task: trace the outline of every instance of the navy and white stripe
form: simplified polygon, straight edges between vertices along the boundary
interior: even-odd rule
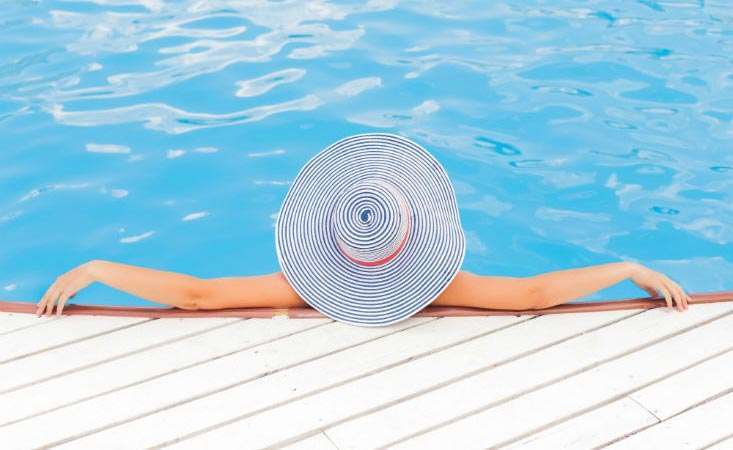
[[[354,261],[366,265],[374,265],[381,261],[393,257],[405,246],[410,220],[410,211],[406,200],[398,188],[382,178],[367,178],[358,182],[347,192],[342,195],[333,211],[333,224],[338,245],[343,252]]]
[[[465,238],[462,230],[454,191],[447,174],[439,162],[422,147],[406,138],[391,134],[371,133],[347,137],[331,145],[310,159],[299,172],[285,197],[276,223],[276,248],[281,269],[293,289],[312,307],[334,320],[361,326],[384,326],[404,320],[424,308],[446,288],[460,269],[465,253]]]

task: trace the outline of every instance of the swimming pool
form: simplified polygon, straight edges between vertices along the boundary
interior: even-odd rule
[[[0,272],[0,299],[37,301],[56,276],[90,259],[106,259],[208,277],[256,274],[279,270],[274,249],[274,219],[290,183],[303,163],[327,145],[348,134],[382,131],[402,134],[424,145],[445,165],[455,186],[468,245],[463,269],[488,274],[519,276],[628,258],[664,271],[692,292],[733,288],[733,10],[724,2],[675,1],[517,2],[450,2],[426,7],[424,3],[383,0],[364,2],[278,1],[269,3],[228,1],[98,0],[93,1],[17,2],[0,10]],[[149,305],[153,304],[96,284],[75,296],[74,303]],[[588,301],[645,295],[627,281],[584,299]]]

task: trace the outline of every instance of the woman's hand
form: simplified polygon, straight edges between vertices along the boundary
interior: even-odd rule
[[[95,281],[91,274],[91,268],[95,263],[95,261],[89,261],[59,276],[46,292],[39,303],[36,313],[39,318],[42,314],[45,307],[45,314],[51,316],[54,306],[58,301],[57,316],[61,315],[62,310],[68,299],[73,297],[79,291]]]
[[[687,310],[689,306],[690,298],[678,284],[665,275],[648,268],[640,264],[634,263],[634,268],[632,276],[630,278],[633,282],[648,293],[653,297],[659,296],[661,292],[665,299],[668,307],[673,307],[673,301],[679,311]]]

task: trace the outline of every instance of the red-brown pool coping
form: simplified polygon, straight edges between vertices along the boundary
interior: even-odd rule
[[[290,318],[326,318],[323,314],[312,308],[239,308],[208,310],[188,310],[172,307],[163,308],[91,305],[82,305],[70,303],[64,309],[62,315],[94,315],[132,317],[170,318],[219,317],[267,318],[286,316]],[[667,306],[663,298],[640,297],[635,298],[597,302],[569,303],[554,306],[549,308],[532,310],[501,310],[466,307],[436,306],[430,305],[418,312],[414,316],[440,317],[457,316],[537,315],[639,309],[649,309]],[[691,305],[698,304],[733,301],[733,291],[714,292],[690,294]],[[37,307],[35,302],[0,301],[0,312],[35,314]]]

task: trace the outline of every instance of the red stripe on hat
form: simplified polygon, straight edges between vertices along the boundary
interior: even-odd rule
[[[411,229],[411,218],[408,214],[407,219],[407,228],[404,236],[399,246],[395,250],[395,251],[383,258],[379,260],[373,261],[366,261],[360,260],[351,256],[345,252],[341,247],[341,245],[337,245],[341,253],[347,258],[353,262],[363,266],[373,267],[385,264],[395,258],[402,250],[405,246]]]

